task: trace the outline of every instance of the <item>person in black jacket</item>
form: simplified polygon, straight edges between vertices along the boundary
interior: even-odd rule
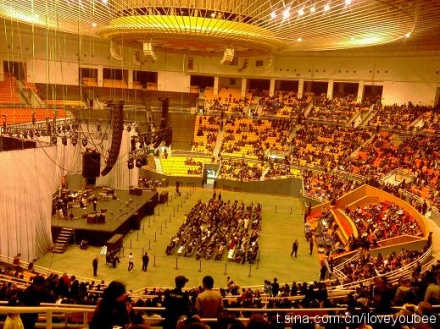
[[[181,316],[189,316],[190,301],[188,292],[181,291],[188,280],[185,276],[180,275],[175,278],[175,283],[176,287],[172,290],[165,292],[165,298],[164,302],[165,306],[165,319],[163,325],[163,329],[172,329],[176,328],[177,322]]]
[[[35,276],[31,285],[26,288],[21,297],[20,303],[24,306],[39,306],[42,301],[46,301],[48,302],[51,300],[47,300],[47,296],[49,295],[46,290],[45,279],[41,276]],[[25,329],[34,329],[36,323],[38,319],[38,313],[24,313],[20,315]]]

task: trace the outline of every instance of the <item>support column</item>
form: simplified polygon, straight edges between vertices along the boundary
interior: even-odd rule
[[[214,84],[213,91],[214,95],[218,95],[219,91],[219,78],[220,77],[216,76],[214,78]]]
[[[304,89],[304,79],[299,79],[298,88],[298,99],[301,99],[303,97]]]
[[[275,78],[271,78],[273,79],[270,79],[270,83],[269,96],[272,97],[274,96],[275,92]]]
[[[103,65],[98,65],[98,77],[97,75],[98,80],[97,82],[99,87],[103,87]]]
[[[361,103],[363,98],[364,93],[365,81],[359,81],[358,91],[357,96],[357,103]]]
[[[129,89],[133,89],[133,71],[132,69],[128,69],[128,71],[127,84]]]
[[[333,97],[334,81],[333,79],[329,79],[328,83],[327,96],[328,99],[332,99]]]
[[[246,97],[247,85],[247,78],[242,78],[241,89],[241,97],[244,98]]]

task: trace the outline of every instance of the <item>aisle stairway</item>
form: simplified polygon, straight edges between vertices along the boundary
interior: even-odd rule
[[[52,251],[54,253],[64,253],[70,240],[73,235],[75,229],[71,228],[63,227],[60,232],[54,244]]]
[[[224,135],[223,131],[220,131],[217,136],[215,147],[214,146],[213,156],[218,157],[218,156],[220,152],[223,141]]]

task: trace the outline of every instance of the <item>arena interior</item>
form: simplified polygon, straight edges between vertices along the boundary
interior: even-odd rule
[[[194,304],[205,276],[211,275],[223,298],[224,317],[240,319],[240,324],[201,318],[214,329],[232,325],[253,327],[250,319],[261,313],[261,326],[269,328],[440,328],[440,295],[440,227],[440,2],[436,0],[300,0],[294,1],[210,0],[44,0],[22,1],[0,0],[0,171],[0,325],[6,327],[6,314],[31,312],[40,314],[36,327],[87,327],[99,298],[111,280],[125,284],[137,313],[144,321],[129,326],[162,326],[165,296],[179,274],[189,278],[185,288]],[[382,319],[397,319],[401,316],[426,315],[432,320],[422,324],[397,321],[388,326],[370,317],[349,325],[346,319],[354,314],[382,315]],[[43,275],[47,297],[31,305],[21,297]],[[341,322],[314,321],[303,323],[286,321],[297,315],[303,320],[318,316],[336,315]]]

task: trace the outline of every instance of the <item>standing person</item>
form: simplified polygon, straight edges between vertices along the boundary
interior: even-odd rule
[[[147,252],[146,251],[142,257],[142,271],[146,272],[147,270],[148,265],[149,261],[149,257]]]
[[[271,283],[272,289],[272,294],[274,297],[278,297],[277,296],[279,292],[280,288],[277,278],[274,278],[273,281],[272,285]]]
[[[133,271],[134,266],[134,262],[132,253],[130,253],[128,257],[129,257],[128,264],[128,271]]]
[[[130,322],[131,310],[128,306],[128,297],[125,286],[120,282],[116,281],[112,281],[104,291],[101,299],[99,299],[88,328],[93,329],[111,329],[115,326],[126,328]]]
[[[308,254],[312,255],[313,253],[314,243],[313,239],[313,235],[310,236],[309,245],[309,249],[310,253]]]
[[[219,314],[223,309],[223,302],[222,297],[220,293],[212,290],[214,285],[214,279],[210,276],[205,276],[202,281],[204,291],[197,296],[195,307],[197,312],[201,318],[217,318]]]
[[[99,261],[98,256],[95,256],[95,257],[92,262],[93,272],[93,276],[97,276],[98,266]]]
[[[295,258],[297,258],[298,246],[298,241],[296,238],[292,246],[292,251],[290,256],[292,257],[292,255],[295,255]]]
[[[21,302],[24,306],[39,306],[42,301],[50,301],[45,299],[47,295],[45,291],[45,281],[44,277],[40,276],[35,276],[31,285],[26,288],[22,295]],[[35,329],[35,324],[38,319],[38,313],[24,313],[20,316],[25,329]]]
[[[176,195],[180,196],[181,194],[179,189],[180,187],[180,181],[178,180],[177,179],[175,184],[176,186]]]
[[[180,317],[185,315],[188,316],[190,312],[190,301],[188,292],[183,292],[182,290],[187,282],[190,281],[184,276],[180,275],[175,278],[175,285],[176,287],[172,290],[165,292],[164,307],[165,305],[165,318],[163,328],[166,329],[172,329],[176,328],[176,324]]]

